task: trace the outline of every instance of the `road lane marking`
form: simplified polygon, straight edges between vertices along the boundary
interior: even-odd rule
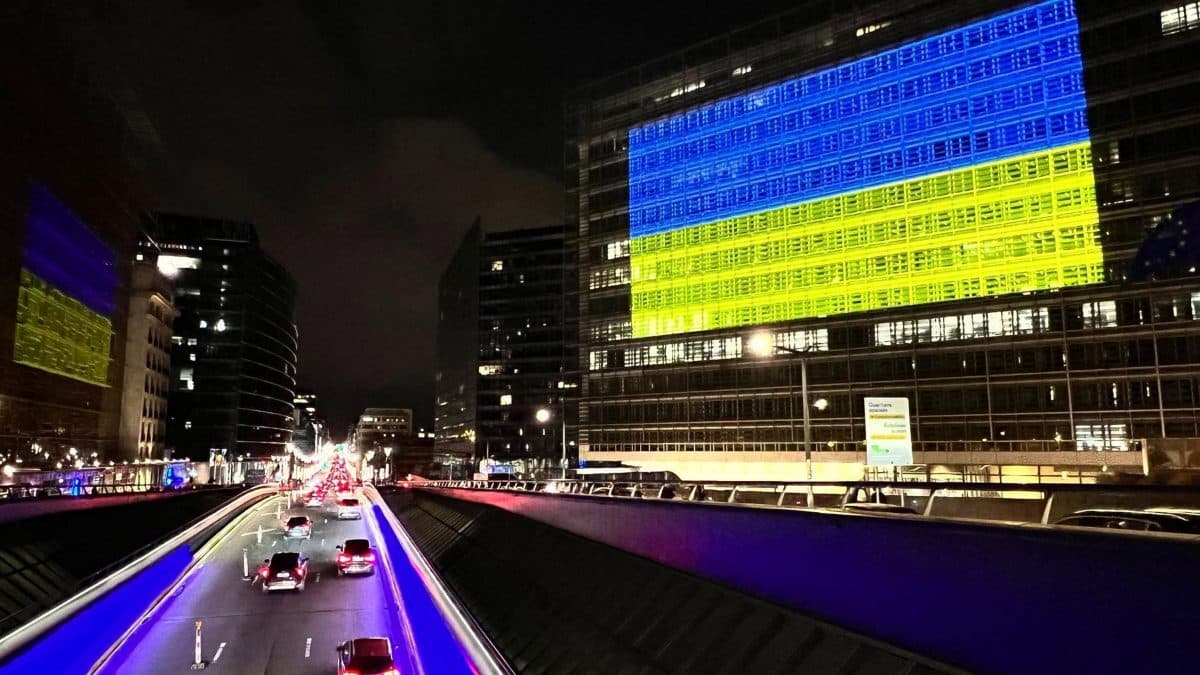
[[[215,663],[220,657],[226,645],[226,642],[221,642],[212,660],[212,663]]]
[[[317,573],[315,577],[315,583],[319,583],[321,575],[320,573]]]
[[[310,657],[311,650],[312,638],[310,637],[306,639],[305,651],[304,655],[306,659]]]

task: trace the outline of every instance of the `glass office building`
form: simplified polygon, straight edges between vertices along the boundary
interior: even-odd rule
[[[855,478],[863,474],[863,397],[908,398],[916,464],[967,474],[1077,475],[1106,469],[1141,471],[1143,450],[1180,448],[1197,436],[1200,289],[1186,237],[1200,189],[1199,79],[1188,65],[1200,52],[1198,6],[1054,0],[1036,3],[815,2],[580,89],[568,104],[570,201],[579,225],[582,396],[581,461],[618,461],[688,477],[746,479]],[[769,359],[750,355],[752,338],[782,347]]]
[[[177,456],[203,460],[219,454],[227,459],[284,455],[292,436],[296,379],[298,334],[294,316],[296,283],[287,270],[260,247],[255,227],[248,223],[173,214],[157,214],[147,226],[160,251],[158,268],[176,281],[175,304],[180,313],[174,325],[166,442],[174,447]]]

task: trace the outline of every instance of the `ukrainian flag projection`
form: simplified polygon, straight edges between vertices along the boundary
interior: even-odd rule
[[[718,102],[629,130],[632,324],[635,337],[744,326],[941,301],[1088,284],[1104,280],[1077,21],[1072,0],[1050,0]]]
[[[14,353],[14,362],[99,385],[107,383],[116,281],[115,258],[112,250],[42,185],[34,183],[31,188],[28,224],[19,286]]]

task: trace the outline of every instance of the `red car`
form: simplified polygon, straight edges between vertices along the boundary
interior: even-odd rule
[[[368,574],[373,573],[376,561],[375,555],[367,539],[350,539],[337,547],[339,552],[336,559],[337,563],[337,571],[339,576],[347,574],[364,573]]]
[[[338,645],[338,675],[400,675],[400,671],[396,666],[392,656],[390,640],[384,637],[370,637],[350,640]]]

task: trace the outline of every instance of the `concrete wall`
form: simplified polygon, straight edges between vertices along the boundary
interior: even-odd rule
[[[1090,673],[1177,672],[1180,665],[1200,660],[1200,646],[1189,618],[1200,602],[1200,546],[1195,539],[1056,530],[1034,526],[1013,527],[908,517],[888,517],[742,506],[448,489],[437,492],[454,498],[490,504],[739,589],[942,661],[984,673]]]

